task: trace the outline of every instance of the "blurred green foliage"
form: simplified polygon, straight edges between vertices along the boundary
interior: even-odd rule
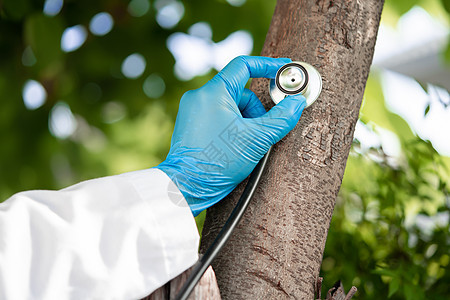
[[[348,161],[342,185],[335,209],[327,240],[322,268],[325,286],[330,286],[339,279],[350,288],[351,283],[358,287],[359,299],[447,299],[450,294],[450,241],[448,220],[450,205],[450,161],[448,157],[442,157],[435,151],[430,142],[422,140],[413,134],[404,120],[388,111],[383,104],[381,88],[375,74],[371,74],[366,87],[364,105],[361,112],[361,120],[390,129],[400,138],[402,153],[401,157],[395,160],[385,154],[382,148],[363,149],[358,140],[354,142]]]
[[[173,29],[163,29],[156,21],[157,6],[165,1],[135,1],[105,0],[65,0],[60,12],[52,16],[43,13],[44,1],[26,0],[0,0],[0,135],[2,139],[0,150],[0,201],[21,190],[36,189],[57,189],[85,179],[151,167],[162,161],[168,151],[179,99],[186,90],[197,88],[210,79],[214,72],[186,81],[178,80],[173,71],[175,60],[166,46],[167,39],[173,32],[186,32],[190,26],[198,22],[207,22],[211,25],[213,42],[220,42],[236,30],[246,30],[253,36],[253,55],[260,54],[276,1],[257,0],[229,1],[243,6],[232,6],[224,0],[206,1],[183,1],[184,15]],[[428,142],[417,137],[402,118],[386,109],[377,75],[372,73],[368,82],[361,117],[362,123],[392,131],[400,140],[403,155],[395,160],[385,154],[382,148],[363,149],[358,141],[354,142],[336,207],[327,242],[322,269],[325,287],[330,287],[340,278],[348,289],[350,284],[358,286],[360,299],[447,299],[450,294],[450,244],[448,219],[449,207],[449,159],[439,155]],[[81,24],[87,29],[93,16],[101,12],[108,12],[115,22],[112,31],[103,36],[94,35],[88,29],[86,42],[74,52],[61,51],[61,36],[66,28]],[[448,0],[387,0],[384,15],[385,22],[395,23],[401,15],[417,4],[446,16],[450,13]],[[50,115],[60,107],[70,108],[77,125],[75,132],[69,136],[59,138],[49,131]],[[47,94],[45,104],[35,109],[26,109],[22,94],[25,83],[31,79],[41,83]],[[121,71],[122,61],[132,53],[140,53],[146,61],[145,73],[134,79],[125,77]],[[147,96],[143,87],[148,77],[163,79],[165,86],[164,93],[155,98]],[[203,215],[197,221],[201,228]]]
[[[175,28],[167,30],[159,26],[155,19],[157,12],[154,1],[147,1],[151,8],[141,17],[134,17],[128,11],[129,1],[111,0],[90,1],[86,0],[65,0],[60,12],[55,17],[43,14],[44,1],[24,0],[0,0],[0,135],[3,140],[0,149],[0,199],[5,199],[16,192],[29,189],[51,189],[60,188],[81,180],[151,167],[162,161],[167,153],[180,97],[187,90],[199,87],[212,76],[213,72],[186,82],[178,80],[173,71],[174,59],[166,46],[167,39],[173,32],[186,32],[191,25],[200,21],[208,22],[213,30],[212,39],[216,42],[223,40],[231,33],[241,29],[252,33],[255,53],[261,50],[271,18],[275,1],[249,1],[241,7],[230,6],[226,1],[184,1],[184,17]],[[113,30],[104,36],[96,36],[89,32],[86,41],[78,50],[66,53],[61,50],[61,37],[64,29],[80,24],[88,28],[91,18],[99,12],[108,12],[114,18]],[[55,104],[61,101],[69,105],[78,125],[76,132],[68,138],[59,139],[51,135],[48,128],[50,114]],[[30,79],[40,82],[48,93],[44,105],[34,110],[27,110],[22,99],[23,85]],[[126,78],[121,72],[121,66],[124,59],[132,53],[141,53],[147,63],[144,74],[135,79]],[[144,92],[143,87],[146,78],[154,73],[165,81],[165,93],[156,99],[149,98]],[[35,57],[26,58],[29,47]]]

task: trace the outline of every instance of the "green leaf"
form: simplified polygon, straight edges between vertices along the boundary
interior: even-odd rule
[[[31,8],[30,1],[28,0],[5,0],[3,3],[4,13],[5,11],[6,16],[10,18],[15,20],[19,20],[23,18],[29,12]]]
[[[426,107],[424,112],[424,116],[427,116],[428,112],[429,114],[430,108],[430,103],[428,103],[427,107]]]
[[[398,291],[398,290],[400,286],[400,279],[399,277],[395,277],[390,281],[389,285],[389,289],[388,296],[389,298]]]
[[[403,285],[403,289],[404,295],[406,300],[418,300],[425,299],[425,297],[424,293],[418,286],[411,284],[405,284]]]
[[[389,125],[386,127],[390,130],[397,134],[398,138],[402,141],[407,141],[415,138],[415,136],[412,131],[409,125],[403,118],[396,114],[389,111],[387,111],[387,117],[389,121]]]
[[[373,270],[372,273],[384,276],[394,277],[393,278],[397,276],[396,272],[392,270],[386,269],[375,269],[377,270]]]
[[[40,13],[37,13],[32,15],[26,20],[24,30],[25,42],[30,45],[36,58],[38,66],[42,68],[47,66],[59,60],[62,55],[62,51],[60,47],[60,42],[63,31],[63,27],[59,18],[57,17],[47,17]]]
[[[386,108],[380,81],[378,77],[372,73],[370,73],[366,86],[363,105],[361,109],[361,117],[362,117],[373,122],[379,126],[394,132],[402,142],[405,142],[414,139],[414,135],[406,121],[398,115],[391,112]]]
[[[445,51],[444,52],[444,58],[448,65],[449,63],[450,65],[450,39],[448,43],[447,42],[447,47]]]
[[[386,3],[386,5],[388,5],[392,7],[399,15],[402,15],[407,12],[420,1],[416,0],[387,0]]]
[[[407,300],[413,300],[418,299],[415,296],[413,288],[413,286],[412,286],[408,284],[404,285],[404,290],[403,288],[404,295],[406,299]]]
[[[424,91],[424,92],[428,94],[428,84],[423,82],[417,81],[417,82],[421,87]]]
[[[195,218],[196,223],[198,231],[199,231],[199,235],[201,236],[206,216],[206,210],[204,210],[196,217]]]
[[[443,6],[448,13],[450,14],[450,0],[441,0],[441,1],[443,5]]]

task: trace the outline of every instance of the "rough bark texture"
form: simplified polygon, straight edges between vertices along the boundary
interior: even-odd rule
[[[290,134],[276,145],[269,162],[268,169],[244,218],[225,248],[213,264],[223,299],[282,299],[286,298],[313,299],[315,283],[318,277],[327,234],[335,202],[341,183],[371,63],[383,4],[383,0],[279,0],[266,39],[262,55],[276,57],[286,57],[310,63],[318,69],[323,78],[323,91],[318,100],[304,112],[300,122]],[[242,183],[230,196],[209,210],[203,233],[202,251],[206,250],[227,218],[243,189]],[[266,108],[272,106],[268,92],[268,80],[258,79],[252,82],[251,88],[259,96]]]
[[[191,300],[210,300],[212,299],[217,300],[221,300],[219,289],[217,283],[215,273],[210,265],[191,294],[188,299]],[[193,268],[192,267],[173,279],[168,283],[155,291],[152,294],[142,300],[173,300],[178,293],[181,288],[186,281]]]
[[[347,294],[346,294],[343,286],[341,282],[342,281],[339,281],[335,283],[335,284],[328,292],[326,296],[325,300],[350,300],[357,291],[357,287],[353,286],[352,287]],[[316,288],[317,300],[321,300],[321,293],[323,277],[319,277],[316,283]]]

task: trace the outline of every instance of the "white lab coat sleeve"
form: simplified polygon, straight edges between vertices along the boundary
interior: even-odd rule
[[[165,173],[156,168],[86,181],[59,191],[30,191],[18,193],[0,205],[0,299],[138,299],[146,296],[194,264],[198,258],[199,237],[194,218],[183,196]]]

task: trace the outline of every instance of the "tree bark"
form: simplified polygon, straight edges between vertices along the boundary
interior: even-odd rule
[[[220,293],[217,283],[215,274],[211,266],[209,266],[192,292],[188,299],[189,300],[221,300]],[[184,284],[187,280],[194,267],[192,267],[187,270],[169,282],[165,285],[156,290],[150,295],[141,300],[174,300],[178,294]]]
[[[310,107],[305,110],[299,123],[292,132],[275,146],[263,179],[241,223],[220,255],[213,263],[223,299],[275,299],[284,298],[313,299],[315,283],[318,277],[327,234],[335,202],[341,183],[371,63],[383,4],[383,0],[319,0],[315,1],[301,0],[278,0],[262,52],[263,56],[286,57],[310,63],[318,69],[323,79],[323,91],[318,100]],[[242,192],[245,182],[226,198],[208,211],[203,233],[202,248],[203,253],[218,233]],[[251,88],[259,96],[266,108],[272,106],[268,91],[268,80],[257,79],[252,81]]]

